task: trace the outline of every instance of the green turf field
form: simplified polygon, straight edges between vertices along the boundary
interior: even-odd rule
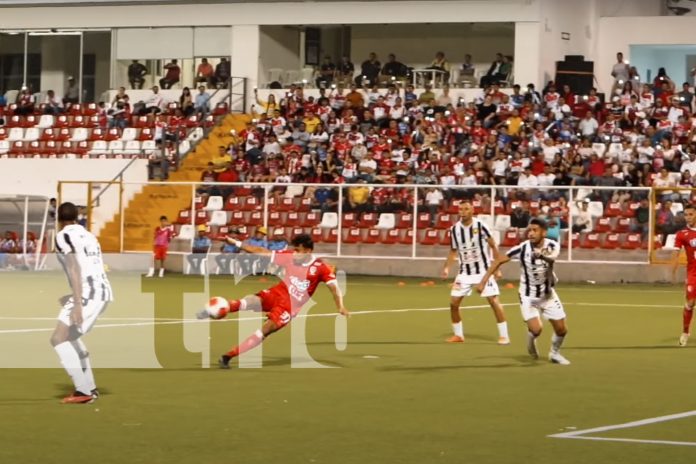
[[[311,361],[303,353],[291,355],[291,331],[286,328],[263,343],[263,368],[204,369],[200,350],[211,344],[203,364],[215,359],[261,322],[255,318],[208,323],[186,322],[204,299],[202,278],[171,276],[142,283],[138,275],[110,274],[117,299],[86,339],[103,395],[95,404],[66,406],[58,402],[71,388],[48,342],[57,308],[56,298],[67,292],[62,274],[0,274],[6,299],[0,307],[0,358],[3,366],[35,366],[3,369],[0,385],[0,463],[245,463],[362,463],[474,463],[478,464],[535,463],[696,463],[696,446],[648,442],[671,441],[696,444],[696,416],[583,435],[589,437],[645,440],[628,442],[550,438],[552,434],[596,428],[696,410],[696,349],[675,346],[681,327],[681,288],[672,286],[559,286],[559,293],[566,306],[570,331],[563,352],[573,363],[566,367],[528,359],[524,343],[525,330],[516,305],[516,290],[504,289],[503,298],[509,318],[512,346],[497,347],[494,319],[477,296],[464,302],[479,308],[463,312],[467,342],[461,346],[442,343],[449,331],[447,282],[424,287],[415,279],[349,277],[346,303],[354,313],[348,322],[348,343],[344,352],[336,349],[333,330],[341,324],[335,317],[316,317],[334,311],[328,291],[323,287],[316,296],[317,304],[305,319],[308,355],[326,369],[291,368]],[[214,295],[240,296],[269,286],[255,277],[235,286],[229,278],[213,277],[209,287]],[[548,352],[549,330],[540,339],[542,354]]]

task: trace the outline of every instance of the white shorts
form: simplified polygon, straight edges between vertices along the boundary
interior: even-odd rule
[[[556,290],[552,290],[551,294],[546,297],[529,297],[520,295],[520,306],[523,319],[525,322],[535,318],[539,318],[541,313],[541,317],[548,320],[558,320],[565,319],[566,315],[562,304],[555,291]]]
[[[451,291],[451,297],[466,297],[471,295],[483,276],[484,275],[476,276],[470,276],[463,274],[459,274],[455,279]],[[491,277],[486,284],[480,297],[488,297],[497,296],[500,294],[498,286],[495,278]]]
[[[105,310],[110,301],[83,300],[82,311],[83,323],[78,329],[81,334],[85,334],[91,330],[97,319]],[[73,325],[70,319],[70,315],[73,308],[73,303],[72,298],[62,307],[57,319],[64,324],[69,327]]]

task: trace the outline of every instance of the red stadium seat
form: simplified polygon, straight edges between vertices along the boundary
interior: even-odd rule
[[[607,217],[603,217],[597,219],[594,229],[595,232],[602,233],[608,232],[612,230],[611,220],[612,219]]]
[[[60,115],[55,118],[55,119],[53,127],[58,129],[62,128],[66,128],[69,127],[69,121],[67,116],[65,115]]]
[[[621,244],[620,235],[615,233],[611,233],[606,235],[604,240],[602,244],[602,249],[614,249],[619,248],[620,244]]]
[[[287,239],[288,228],[287,230],[285,226],[279,226],[274,228],[272,232],[272,237],[278,239]]]
[[[323,230],[320,228],[312,228],[311,232],[311,236],[314,243],[320,243],[324,241],[323,238]]]
[[[311,209],[311,198],[302,198],[298,209],[299,212],[309,212]]]
[[[14,142],[13,142],[9,152],[10,156],[18,157],[22,157],[26,154],[27,144],[26,142],[19,140]]]
[[[354,213],[344,213],[342,219],[342,223],[341,223],[343,228],[348,228],[353,227],[356,223],[356,214]]]
[[[373,213],[366,213],[361,216],[361,217],[358,224],[358,227],[364,228],[368,228],[372,227],[377,224],[378,218],[377,214]]]
[[[305,233],[305,231],[303,228],[299,227],[294,227],[292,230],[292,236],[290,237],[294,237]]]
[[[368,229],[367,235],[363,241],[367,244],[375,244],[380,242],[381,240],[381,230],[372,228],[373,229]]]
[[[228,104],[225,102],[218,102],[215,107],[212,114],[214,116],[221,116],[227,113],[228,113]]]
[[[245,223],[245,217],[244,212],[237,210],[236,210],[231,213],[230,221],[229,219],[229,225],[237,225],[237,226],[246,224]]]
[[[436,229],[427,229],[425,232],[423,237],[420,242],[421,245],[434,245],[439,243],[440,237],[440,231]]]
[[[26,116],[22,122],[22,127],[27,128],[33,127],[37,125],[38,121],[35,115],[31,114]]]
[[[244,205],[243,203],[242,209],[246,211],[257,211],[262,209],[262,206],[260,201],[257,197],[253,196],[250,196],[245,199]]]
[[[270,212],[268,216],[268,225],[272,227],[276,227],[279,226],[284,223],[281,212],[275,211],[274,212]]]
[[[440,229],[448,229],[451,227],[452,223],[450,214],[446,213],[442,214],[438,214],[436,220],[435,228]]]
[[[623,214],[623,210],[620,202],[610,202],[607,206],[603,214],[607,217],[618,217],[622,215]]]
[[[193,201],[195,209],[197,210],[201,209],[205,207],[205,203],[204,199],[200,196],[196,196]]]
[[[530,204],[530,212],[532,215],[536,215],[539,213],[540,207],[540,202],[538,201],[531,201]]]
[[[626,238],[621,245],[621,249],[633,250],[641,248],[642,243],[641,234],[639,233],[631,233],[626,236]]]
[[[229,226],[220,226],[216,228],[215,228],[213,233],[212,233],[210,238],[213,240],[224,241],[227,236],[229,235],[230,231],[230,230]]]
[[[320,213],[311,212],[306,214],[301,224],[302,227],[314,227],[320,224],[321,220],[321,216]]]
[[[100,125],[100,119],[99,115],[90,115],[86,121],[85,126],[85,127],[90,128],[98,128]]]
[[[104,138],[107,142],[110,141],[120,140],[121,138],[121,131],[117,128],[112,128],[107,131],[107,132]]]
[[[406,245],[412,245],[413,243],[414,238],[414,234],[412,229],[408,229],[404,235],[400,238],[399,243]]]
[[[452,214],[458,214],[459,210],[459,207],[462,201],[463,200],[456,199],[451,201],[447,209],[446,210],[447,213]]]
[[[614,228],[614,232],[619,233],[624,233],[629,232],[632,220],[631,219],[631,218],[624,217],[620,217],[617,221],[615,226]]]
[[[581,243],[581,248],[590,249],[594,249],[600,246],[599,234],[594,232],[586,234],[584,239]]]
[[[286,217],[285,224],[288,227],[296,227],[300,225],[300,216],[298,212],[293,211],[288,213]]]
[[[93,103],[88,103],[83,112],[85,115],[89,117],[97,114],[99,110],[96,103],[92,102]]]
[[[0,127],[0,140],[4,140],[6,139],[8,134],[6,128],[2,127]]]
[[[326,243],[337,243],[338,239],[338,229],[330,229],[328,234],[325,240]]]
[[[440,245],[451,247],[451,234],[449,229],[447,229],[440,239]]]
[[[472,203],[472,205],[474,209],[474,213],[477,214],[482,214],[483,212],[483,206],[481,200],[473,200]]]
[[[263,225],[263,212],[261,211],[255,211],[251,213],[247,222],[247,225],[252,226],[259,226]]]
[[[428,213],[419,213],[417,219],[417,226],[415,226],[419,229],[425,229],[429,227],[430,227],[430,221],[431,223],[430,214]]]
[[[209,221],[209,217],[207,212],[199,210],[195,212],[195,223],[196,225],[207,224]]]
[[[134,116],[132,119],[132,126],[136,128],[143,128],[148,127],[150,126],[150,122],[148,116]]]
[[[84,127],[86,122],[86,118],[82,115],[78,115],[73,117],[69,124],[70,129],[71,128],[75,128]]]
[[[71,133],[69,128],[65,127],[59,130],[55,137],[56,142],[57,141],[62,142],[70,140],[71,136]]]
[[[396,228],[401,229],[409,229],[413,227],[413,215],[410,213],[402,213],[398,215],[396,224]]]
[[[225,202],[224,209],[224,210],[229,211],[241,210],[241,200],[237,197],[233,195],[230,195]]]
[[[629,202],[628,208],[623,212],[623,216],[626,217],[635,217],[636,210],[640,207],[640,202],[635,201],[630,203]]]
[[[357,228],[349,228],[343,240],[343,243],[348,244],[356,244],[362,242],[362,233],[361,229]]]
[[[664,238],[662,234],[657,234],[654,236],[653,245],[653,250],[658,250],[662,248],[663,240]]]
[[[496,200],[494,204],[494,211],[495,215],[497,215],[506,214],[506,210],[504,204],[502,200]]]
[[[191,224],[191,210],[185,209],[187,210],[180,210],[177,217],[176,224]]]
[[[94,128],[91,133],[88,140],[91,141],[95,141],[104,140],[105,136],[104,131],[100,128]]]
[[[582,241],[580,233],[574,233],[570,232],[566,234],[563,234],[562,241],[562,248],[569,248],[572,242],[572,248],[576,248],[580,247]],[[569,243],[569,238],[570,240],[571,243]]]
[[[69,106],[68,111],[69,114],[74,116],[77,115],[81,115],[82,113],[82,105],[78,103],[74,103]]]
[[[520,240],[517,229],[508,229],[505,233],[502,241],[500,246],[507,247],[512,247],[517,246],[520,242]]]
[[[138,137],[139,142],[140,141],[144,141],[151,140],[154,138],[154,134],[151,128],[147,127],[143,128],[142,128]]]
[[[395,244],[399,243],[401,236],[401,231],[398,229],[390,229],[392,230],[388,230],[386,234],[381,241],[381,243],[386,244]]]
[[[520,200],[516,200],[508,203],[507,208],[507,213],[505,214],[511,214],[514,209],[519,208],[522,206],[522,202]]]
[[[284,198],[281,198],[280,202],[277,206],[278,210],[280,211],[287,212],[294,211],[295,209],[295,203],[293,198],[288,198],[282,197]]]
[[[6,125],[8,128],[21,127],[23,121],[21,116],[17,115],[13,115],[7,120],[6,121]]]

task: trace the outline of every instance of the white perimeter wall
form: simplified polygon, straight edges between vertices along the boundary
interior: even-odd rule
[[[111,181],[131,160],[108,160],[34,159],[1,159],[0,164],[0,194],[13,195],[39,195],[49,197],[58,197],[58,181]],[[93,232],[97,232],[119,211],[118,188],[113,186],[100,199],[99,206],[93,210]],[[74,202],[79,205],[87,205],[88,184],[64,184],[61,200]],[[124,182],[131,182],[142,184],[147,182],[147,160],[136,160],[124,173]],[[124,205],[141,189],[143,185],[129,185],[124,190]],[[94,185],[92,194],[96,195],[104,185]]]

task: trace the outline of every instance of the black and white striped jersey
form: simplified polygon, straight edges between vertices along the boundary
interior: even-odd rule
[[[528,239],[517,246],[510,249],[507,253],[507,257],[518,259],[520,263],[521,271],[519,290],[520,296],[533,297],[545,297],[550,294],[557,280],[553,271],[553,264],[538,258],[534,257],[535,247]],[[559,243],[546,237],[536,251],[541,252],[550,259],[555,260],[558,256],[560,251],[560,247]]]
[[[490,248],[488,244],[488,240],[492,235],[489,228],[482,222],[474,218],[469,226],[464,225],[461,221],[456,222],[450,229],[451,241],[451,249],[457,251],[460,266],[459,273],[469,276],[479,276],[485,274],[492,262]]]
[[[100,245],[96,237],[80,225],[73,224],[65,227],[56,235],[56,244],[57,256],[67,273],[65,261],[67,255],[74,254],[80,269],[82,284],[82,298],[87,300],[112,301],[113,297],[111,286],[105,272]]]

